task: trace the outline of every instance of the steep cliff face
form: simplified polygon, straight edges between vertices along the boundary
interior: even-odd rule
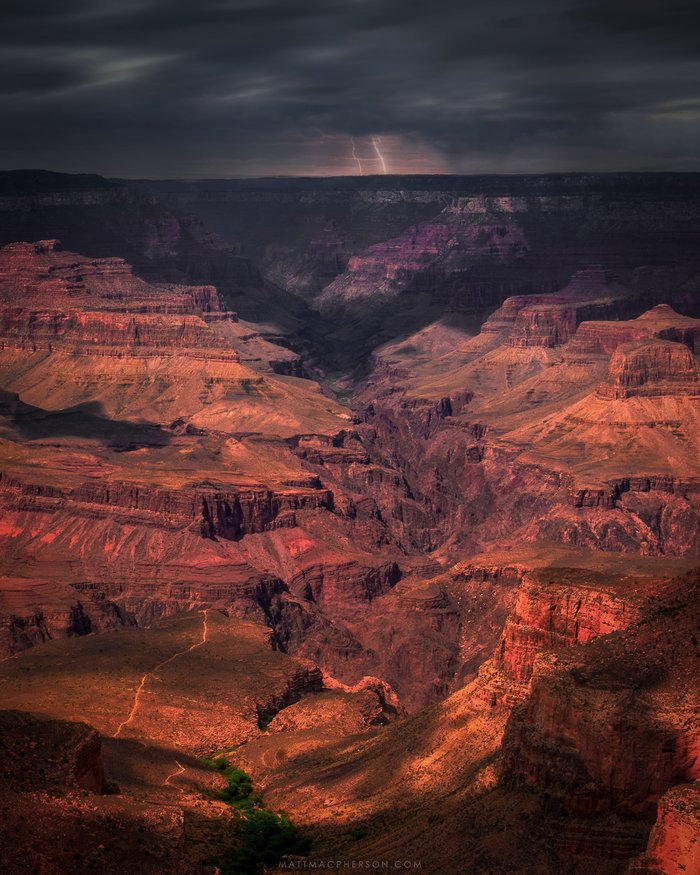
[[[700,758],[700,726],[698,722],[697,680],[698,574],[677,582],[643,608],[642,619],[617,635],[604,636],[589,647],[541,659],[535,671],[530,698],[513,715],[505,740],[506,764],[516,783],[542,791],[567,815],[586,817],[614,812],[622,817],[654,819],[658,801],[672,785],[698,779]]]
[[[603,397],[618,398],[628,398],[637,396],[653,396],[658,397],[679,395],[686,397],[700,395],[700,366],[689,348],[682,343],[658,340],[654,342],[645,342],[619,347],[611,359],[607,384],[600,387],[599,392]]]
[[[638,875],[679,875],[683,873],[697,871],[700,867],[700,788],[697,782],[679,785],[667,791],[659,800],[657,820],[650,834],[646,852],[630,864],[628,872]]]
[[[570,572],[525,574],[514,609],[508,616],[498,650],[497,662],[513,682],[527,685],[532,677],[535,657],[541,652],[580,644],[630,625],[639,615],[639,607],[634,605],[640,584],[628,581],[626,588],[633,591],[629,593],[615,586],[616,580],[601,574],[574,570]]]
[[[604,319],[613,316],[621,317],[633,311],[639,305],[629,291],[611,278],[599,267],[591,267],[577,272],[560,292],[548,295],[529,295],[508,298],[501,307],[485,323],[482,330],[508,330],[508,345],[517,348],[562,346],[571,340],[582,321],[589,319]]]
[[[0,580],[0,652],[5,656],[53,639],[101,632],[131,624],[134,620],[123,607],[99,594],[96,598],[90,591],[79,591],[64,580],[28,576],[19,572],[15,577],[4,574]],[[13,560],[19,564],[17,555]]]
[[[604,321],[586,322],[580,326],[570,346],[569,351],[572,357],[599,354],[610,356],[620,345],[656,338],[682,343],[693,352],[697,352],[700,327],[697,319],[680,315],[667,304],[660,304],[641,314],[638,318],[624,322],[610,322]]]
[[[63,490],[56,486],[47,487],[41,484],[29,484],[0,474],[0,502],[8,512],[64,513],[68,508],[75,516],[99,519],[111,514],[121,522],[136,525],[151,525],[175,530],[190,529],[209,539],[222,538],[236,542],[246,535],[275,528],[294,525],[294,512],[322,508],[329,510],[332,506],[332,493],[328,490],[309,488],[302,483],[298,489],[275,493],[265,488],[218,492],[211,484],[208,488],[185,487],[170,491],[155,487],[143,488],[137,484],[114,480],[110,484],[86,483],[74,489]]]

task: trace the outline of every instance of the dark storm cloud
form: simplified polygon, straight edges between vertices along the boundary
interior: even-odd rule
[[[393,169],[403,169],[402,152],[423,155],[452,170],[698,169],[696,142],[700,133],[700,63],[697,50],[700,12],[694,2],[571,0],[499,0],[475,6],[456,0],[105,0],[28,0],[2,4],[0,95],[4,132],[0,145],[2,166],[35,166],[126,175],[234,175],[238,173],[355,172],[350,145],[377,134],[391,144]]]

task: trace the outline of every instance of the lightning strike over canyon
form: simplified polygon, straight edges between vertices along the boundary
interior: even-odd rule
[[[355,139],[351,137],[352,151],[352,157],[357,163],[359,169],[360,175],[364,175],[362,164],[361,160],[357,154],[356,147]]]
[[[381,138],[374,136],[370,139],[372,139],[372,144],[382,168],[382,172],[385,176],[387,173],[387,167],[385,159],[379,147],[381,144]]]

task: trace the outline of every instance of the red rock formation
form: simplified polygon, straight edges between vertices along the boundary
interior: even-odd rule
[[[3,272],[0,284],[0,381],[3,386],[0,426],[3,465],[0,473],[3,652],[11,652],[54,636],[75,635],[214,604],[264,622],[277,622],[283,640],[284,614],[296,611],[295,583],[320,576],[325,581],[326,609],[341,616],[372,598],[377,582],[392,584],[401,576],[377,515],[353,524],[363,513],[337,483],[332,490],[291,451],[296,440],[333,442],[333,435],[344,431],[352,414],[322,394],[315,383],[275,372],[298,357],[262,339],[253,326],[237,322],[221,310],[214,289],[154,286],[137,279],[121,259],[87,260],[48,243],[17,244],[0,251]],[[350,549],[348,526],[367,539],[368,551]],[[270,532],[271,544],[251,549],[247,540]],[[349,545],[344,552],[334,548],[339,536]],[[328,556],[325,567],[312,553]]]
[[[0,249],[0,299],[5,303],[21,305],[32,302],[46,306],[52,304],[87,304],[93,307],[99,299],[101,309],[117,309],[121,311],[183,313],[197,311],[206,312],[217,312],[221,310],[217,293],[213,286],[181,287],[167,285],[153,286],[136,277],[130,265],[120,258],[87,259],[70,252],[61,251],[58,240],[45,240],[34,243],[13,243]],[[162,295],[166,288],[170,294]]]
[[[524,295],[507,298],[499,309],[487,319],[482,328],[482,332],[488,334],[506,332],[509,345],[516,348],[541,347],[556,347],[568,343],[583,320],[605,318],[623,313],[630,305],[627,301],[630,293],[620,285],[610,280],[602,268],[593,267],[577,272],[563,289],[556,293],[537,295]]]
[[[63,513],[68,511],[75,517],[94,519],[110,516],[123,524],[152,525],[175,530],[191,528],[212,539],[219,537],[235,541],[246,535],[281,527],[295,526],[295,511],[321,508],[332,509],[332,493],[328,490],[310,487],[305,482],[298,488],[277,492],[262,487],[222,491],[211,485],[204,488],[186,487],[171,491],[115,480],[107,484],[86,483],[74,489],[63,490],[38,484],[28,484],[0,473],[0,504],[9,512]]]
[[[692,396],[700,394],[700,366],[689,348],[682,343],[657,340],[618,347],[610,362],[608,381],[597,390],[601,396],[611,398],[625,398],[643,396]]]
[[[616,580],[605,575],[574,570],[568,573],[558,570],[550,572],[544,571],[524,576],[515,607],[508,617],[498,649],[498,663],[512,680],[518,684],[528,684],[532,676],[535,657],[544,650],[549,650],[581,644],[630,625],[639,615],[639,607],[634,605],[634,595],[630,596],[625,590],[636,586],[628,580],[624,589],[615,586]]]
[[[527,343],[549,343],[546,337],[515,333],[519,314],[541,307],[542,296],[529,306],[527,297],[511,298],[485,325],[481,335],[456,341],[453,351],[442,352],[437,359],[420,352],[420,337],[387,347],[378,354],[379,366],[361,393],[371,431],[362,434],[366,446],[377,449],[372,460],[401,468],[406,486],[418,507],[440,510],[429,514],[427,543],[458,559],[460,550],[482,549],[520,540],[547,540],[618,551],[696,555],[700,526],[698,511],[698,364],[689,346],[700,321],[680,316],[664,306],[630,322],[582,322],[571,340],[555,350]],[[585,349],[578,343],[597,327],[648,336],[634,352],[625,347],[613,356]],[[591,296],[584,306],[614,307],[623,302],[595,271],[592,277],[581,276],[571,285],[581,297],[588,282]],[[384,495],[374,484],[367,484],[386,518]],[[545,309],[573,306],[564,292],[548,297],[568,301],[563,305],[548,303]]]
[[[18,391],[26,402],[51,398],[54,408],[99,402],[104,410],[158,421],[168,424],[216,400],[220,405],[205,411],[208,421],[220,411],[229,419],[222,403],[230,393],[251,396],[251,404],[259,392],[275,394],[283,385],[276,380],[270,385],[258,373],[300,373],[300,357],[264,340],[252,327],[238,322],[235,315],[221,310],[216,290],[211,287],[152,286],[134,276],[130,267],[120,259],[89,260],[57,250],[54,240],[32,244],[13,244],[0,251],[0,345],[5,356],[0,364],[3,388]],[[179,383],[180,404],[176,404],[166,389]],[[249,417],[237,431],[255,430]],[[108,358],[121,358],[120,365],[110,365]],[[283,394],[295,392],[295,386],[285,386]]]
[[[413,227],[400,236],[369,248],[366,253],[350,257],[345,273],[326,286],[317,300],[322,309],[341,303],[371,297],[394,297],[410,285],[425,287],[439,274],[463,271],[474,263],[499,264],[524,257],[529,249],[523,230],[505,210],[494,209],[494,215],[487,215],[474,209],[470,201],[466,200],[447,208],[432,222]]]
[[[639,562],[638,555],[697,557],[700,543],[697,322],[660,307],[631,322],[600,321],[628,315],[632,299],[600,271],[581,272],[560,293],[510,297],[477,337],[439,323],[377,351],[377,370],[358,395],[363,414],[356,415],[310,381],[292,376],[302,364],[223,309],[213,288],[157,285],[137,279],[121,259],[85,259],[42,241],[0,251],[0,503],[0,585],[4,662],[0,684],[11,705],[28,709],[38,700],[55,716],[88,715],[100,730],[114,736],[112,750],[149,743],[195,752],[246,741],[238,755],[281,801],[309,823],[320,819],[327,847],[347,847],[358,816],[371,826],[359,840],[362,854],[427,853],[439,873],[465,864],[477,871],[516,871],[525,846],[537,872],[586,871],[585,857],[603,856],[610,872],[641,850],[661,797],[676,783],[698,779],[696,577],[670,585],[664,576],[685,563]],[[528,252],[521,217],[530,207],[511,199],[476,198],[455,204],[434,221],[353,259],[323,300],[329,310],[373,313],[373,299],[421,295],[438,279],[468,286],[482,303],[499,301]],[[680,856],[674,839],[653,839],[639,865]],[[94,778],[89,747],[72,770],[88,783]],[[62,636],[76,638],[17,653],[35,643]],[[188,770],[177,761],[162,785]],[[154,625],[152,629],[111,632],[126,624]],[[175,829],[173,842],[182,852],[187,832]],[[675,820],[670,835],[686,835],[686,823]],[[372,829],[381,812],[389,828]]]
[[[697,719],[697,682],[698,574],[678,581],[659,599],[649,601],[644,611],[644,619],[617,636],[603,637],[589,647],[542,660],[536,670],[531,695],[521,710],[515,714],[506,741],[507,765],[517,781],[551,795],[569,815],[586,816],[614,811],[623,816],[654,817],[657,802],[671,785],[700,777],[700,726]]]
[[[212,284],[217,286],[229,306],[247,319],[276,323],[276,332],[294,329],[303,306],[297,298],[263,280],[257,266],[208,229],[185,208],[184,212],[174,212],[164,207],[152,197],[137,190],[93,175],[72,176],[41,171],[5,172],[0,182],[0,246],[21,239],[59,238],[71,250],[94,258],[119,255],[135,266],[139,275],[161,282]]]
[[[668,304],[661,304],[644,313],[636,319],[625,322],[611,322],[599,321],[582,323],[572,341],[569,352],[572,357],[599,354],[611,355],[619,346],[653,338],[657,338],[685,344],[694,352],[700,347],[700,320],[677,314]]]
[[[0,579],[0,653],[6,655],[55,638],[68,637],[113,629],[130,623],[131,619],[124,608],[103,597],[94,598],[89,589],[79,590],[64,580],[34,578],[19,575],[12,577],[3,575]]]
[[[270,771],[264,756],[268,746],[255,741],[240,752],[240,761],[264,782],[268,797],[287,808],[299,822],[320,828],[338,858],[382,858],[399,850],[410,858],[428,860],[427,870],[436,873],[467,864],[477,871],[521,871],[523,847],[542,873],[593,870],[620,874],[643,847],[660,797],[660,824],[668,820],[662,795],[672,783],[696,779],[700,750],[697,683],[698,573],[670,581],[558,568],[527,577],[505,631],[506,648],[482,666],[478,678],[439,705],[384,730],[380,736],[369,734],[343,743],[321,742],[306,750],[296,748]],[[666,859],[692,859],[693,809],[683,808],[681,824],[670,824]],[[655,865],[630,871],[662,871],[657,853]],[[660,825],[649,847],[662,847]],[[370,827],[351,838],[353,826],[360,823]]]
[[[659,800],[657,818],[656,822],[650,834],[646,852],[630,864],[628,872],[635,875],[679,875],[700,870],[700,786],[697,782],[693,784],[682,784],[667,791]]]

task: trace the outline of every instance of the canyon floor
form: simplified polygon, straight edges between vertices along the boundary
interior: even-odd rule
[[[700,870],[700,289],[692,229],[700,225],[698,198],[678,180],[572,179],[463,181],[451,192],[426,188],[297,191],[203,190],[192,201],[200,216],[182,216],[178,189],[37,174],[1,180],[0,233],[25,230],[0,249],[0,857],[7,873],[137,872],[211,875],[352,865],[446,873],[687,873]],[[267,249],[240,230],[241,202],[262,227],[274,202],[296,229],[271,221]],[[251,250],[240,256],[225,235],[236,233]]]

